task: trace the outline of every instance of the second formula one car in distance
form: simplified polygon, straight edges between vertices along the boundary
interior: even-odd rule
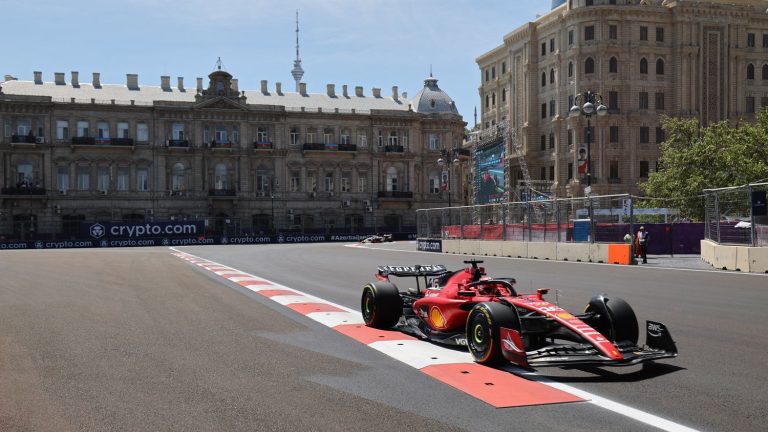
[[[366,325],[382,329],[395,329],[440,344],[466,346],[477,363],[496,364],[507,361],[522,367],[581,365],[623,366],[677,356],[677,348],[665,325],[655,321],[645,321],[646,345],[638,345],[639,329],[635,312],[624,300],[604,294],[595,295],[589,301],[584,312],[573,314],[543,298],[549,289],[538,289],[534,294],[519,294],[515,289],[515,278],[488,278],[480,261],[464,261],[469,266],[457,271],[448,271],[444,265],[378,266],[375,281],[363,287],[361,308]],[[415,279],[415,286],[402,291],[390,280],[391,276]]]

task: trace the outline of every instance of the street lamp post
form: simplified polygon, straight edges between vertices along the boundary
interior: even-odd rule
[[[576,95],[574,99],[574,105],[570,108],[569,117],[575,117],[584,114],[587,119],[587,148],[586,167],[587,185],[591,192],[591,127],[590,120],[592,115],[596,113],[599,116],[605,116],[608,111],[607,107],[603,104],[602,95],[588,91],[587,92]]]
[[[448,203],[448,207],[452,207],[451,196],[452,192],[451,185],[451,173],[453,166],[461,164],[460,163],[459,155],[455,148],[451,150],[441,150],[441,157],[437,161],[438,165],[442,168],[447,168],[447,181]]]
[[[274,202],[275,196],[274,191],[270,191],[271,205],[271,213],[272,231],[272,235],[276,234],[275,213]]]

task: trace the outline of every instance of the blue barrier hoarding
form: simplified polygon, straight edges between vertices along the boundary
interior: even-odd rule
[[[204,232],[204,224],[202,221],[180,222],[172,221],[150,222],[140,222],[106,222],[84,223],[80,224],[80,236],[85,239],[89,238],[98,240],[103,239],[133,239],[167,237],[186,237],[202,235]]]

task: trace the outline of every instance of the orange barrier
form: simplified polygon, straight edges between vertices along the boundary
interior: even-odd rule
[[[608,244],[608,263],[628,265],[631,264],[631,254],[632,244]]]

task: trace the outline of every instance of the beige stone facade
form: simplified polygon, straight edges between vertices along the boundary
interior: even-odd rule
[[[457,112],[417,112],[411,101],[394,86],[390,95],[382,95],[380,88],[367,95],[360,86],[352,91],[329,84],[324,93],[308,93],[303,83],[299,93],[284,93],[279,83],[269,89],[265,80],[258,91],[239,91],[236,78],[221,70],[210,73],[206,87],[199,78],[195,88],[185,88],[181,77],[173,88],[168,77],[161,77],[161,87],[143,86],[136,75],[128,75],[125,85],[102,84],[97,73],[86,84],[75,71],[65,83],[64,74],[56,74],[53,82],[45,82],[37,71],[33,81],[19,81],[8,77],[0,86],[0,124],[4,125],[0,141],[2,194],[0,198],[0,236],[27,239],[50,233],[74,234],[80,220],[206,220],[217,232],[266,233],[276,230],[359,232],[364,229],[385,229],[391,231],[415,227],[414,209],[446,205],[448,198],[440,182],[442,168],[437,163],[442,150],[460,146],[465,124]],[[453,177],[452,198],[456,204],[464,201],[460,172]]]
[[[757,0],[698,1],[694,0],[570,0],[549,13],[505,35],[502,44],[476,59],[480,69],[481,127],[487,129],[506,119],[517,129],[532,179],[553,181],[551,191],[560,196],[579,196],[583,194],[584,178],[578,173],[578,150],[585,146],[587,121],[583,115],[575,118],[567,116],[577,94],[591,91],[600,94],[610,113],[603,117],[592,116],[590,123],[593,129],[591,148],[593,194],[638,193],[637,184],[656,169],[663,135],[660,125],[661,116],[697,117],[704,124],[725,120],[751,119],[756,111],[768,105],[768,16],[765,2]],[[522,177],[517,159],[512,158],[509,165],[512,190]]]

